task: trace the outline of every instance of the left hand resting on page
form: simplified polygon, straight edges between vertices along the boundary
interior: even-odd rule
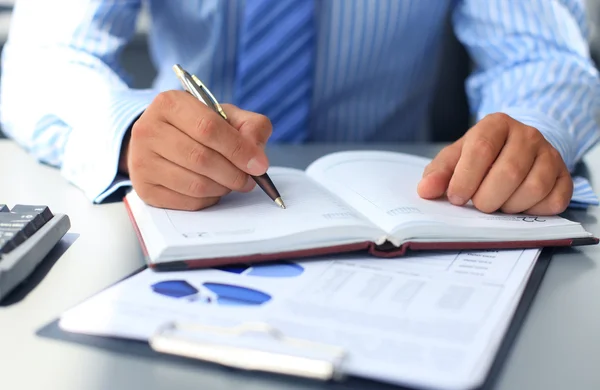
[[[454,143],[444,148],[426,168],[421,181],[418,186],[418,193],[422,198],[433,199],[446,195],[452,204],[463,205],[471,199],[475,208],[487,213],[498,211],[509,213],[521,213],[541,215],[552,215],[562,213],[569,204],[573,191],[572,178],[560,154],[544,137],[538,130],[515,120],[506,114],[496,113],[485,117]]]

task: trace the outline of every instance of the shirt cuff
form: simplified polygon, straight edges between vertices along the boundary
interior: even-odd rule
[[[574,190],[573,195],[571,201],[570,207],[575,208],[585,208],[589,205],[599,206],[600,202],[598,196],[594,192],[590,182],[586,178],[582,177],[574,177],[573,180]]]
[[[156,90],[127,90],[115,92],[110,98],[108,106],[105,110],[99,109],[97,118],[86,118],[86,128],[73,128],[66,144],[61,172],[67,180],[82,190],[86,196],[95,203],[101,202],[116,189],[122,187],[121,180],[116,181],[122,141],[126,131],[136,119],[152,101],[156,95]]]
[[[573,140],[570,135],[559,122],[541,113],[527,109],[517,108],[509,108],[501,111],[514,119],[537,129],[554,148],[559,152],[570,172],[573,172],[576,163],[575,158],[576,154]],[[590,205],[597,205],[600,203],[598,197],[594,192],[590,183],[585,177],[573,177],[574,192],[569,207],[574,208],[585,208]]]
[[[127,190],[127,189],[132,187],[132,182],[126,177],[119,175],[118,174],[114,181],[110,184],[108,188],[104,191],[97,197],[94,200],[95,203],[101,203],[111,196],[117,194],[117,190],[123,189]]]

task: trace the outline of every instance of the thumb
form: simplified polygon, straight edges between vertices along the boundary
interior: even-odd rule
[[[229,104],[222,104],[222,107],[228,118],[229,123],[240,132],[242,136],[253,141],[263,148],[272,133],[272,125],[269,119],[263,115],[249,111],[244,110],[236,106]]]
[[[426,199],[435,199],[441,197],[446,191],[460,157],[462,146],[462,139],[448,146],[441,150],[438,154],[425,169],[421,180],[418,185],[417,190],[419,196]]]

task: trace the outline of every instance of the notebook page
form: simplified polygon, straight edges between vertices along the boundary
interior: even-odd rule
[[[521,215],[508,215],[500,213],[488,214],[479,211],[470,203],[463,207],[453,206],[447,199],[427,200],[420,197],[417,192],[417,187],[425,167],[430,160],[420,157],[390,152],[367,151],[334,153],[314,162],[307,170],[307,174],[340,196],[347,203],[364,214],[376,224],[390,233],[404,225],[417,226],[421,224],[446,224],[455,227],[473,228],[520,229],[531,231],[540,227],[573,226],[578,224],[556,216],[539,218]]]
[[[460,389],[475,386],[484,380],[538,255],[538,250],[456,252],[420,254],[394,260],[381,260],[353,255],[319,258],[311,261],[278,263],[180,272],[160,273],[146,270],[104,291],[63,314],[59,325],[67,331],[147,340],[161,324],[170,320],[228,327],[247,322],[266,322],[288,336],[341,346],[347,350],[349,357],[343,365],[347,373],[406,386],[439,389]],[[260,350],[265,340],[261,338],[242,340]]]
[[[209,208],[194,212],[157,208],[141,205],[138,197],[135,208],[144,208],[146,219],[139,223],[140,230],[158,229],[157,237],[165,241],[169,248],[179,247],[183,248],[196,245],[227,245],[275,239],[317,229],[329,229],[333,234],[347,230],[356,237],[362,235],[363,241],[384,234],[370,222],[306,176],[302,171],[285,168],[271,168],[269,175],[277,187],[286,205],[286,209],[280,209],[257,185],[251,193],[232,192],[221,199],[219,203]],[[327,232],[320,235],[327,237]]]

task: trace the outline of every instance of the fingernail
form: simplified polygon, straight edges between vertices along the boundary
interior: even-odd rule
[[[248,172],[252,175],[260,175],[266,172],[267,168],[264,164],[259,162],[256,158],[252,158],[248,163],[247,166]]]
[[[449,195],[449,199],[452,204],[458,205],[462,205],[466,202],[465,201],[462,197],[455,195]]]

